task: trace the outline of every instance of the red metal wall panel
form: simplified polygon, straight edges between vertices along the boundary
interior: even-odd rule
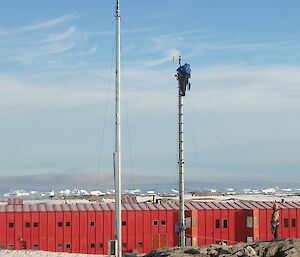
[[[128,237],[127,239],[128,231],[128,226],[127,211],[123,210],[121,212],[121,225],[122,241],[122,252],[126,253],[128,249]]]
[[[138,253],[145,253],[144,248],[143,231],[143,215],[142,210],[137,210],[135,211],[130,211],[135,213],[135,223],[133,227],[134,227],[133,233],[135,234],[135,244],[136,248],[138,251]]]
[[[104,228],[103,219],[103,211],[97,211],[95,215],[96,215],[96,250],[96,254],[104,254],[104,247],[103,232]]]
[[[73,246],[72,241],[72,225],[73,227],[71,211],[64,211],[63,214],[63,231],[64,229],[63,236],[64,237],[63,239],[64,243],[63,248],[64,248],[64,252],[68,252],[71,253],[72,251]]]
[[[39,244],[39,212],[37,211],[31,211],[31,225],[32,223],[31,230],[31,244],[30,248],[33,249],[34,249],[34,246],[38,246],[36,247],[38,250]]]
[[[71,228],[72,232],[71,243],[72,252],[74,253],[78,253],[80,252],[79,241],[80,234],[79,231],[79,222],[80,224],[79,217],[79,211],[72,211],[71,214]]]
[[[259,236],[259,240],[262,241],[267,240],[267,221],[268,223],[267,216],[267,210],[265,209],[260,209],[259,212],[259,229],[260,227]]]
[[[281,212],[280,218],[279,235],[280,238],[289,238],[290,227],[289,210],[290,209],[280,209],[280,214]]]
[[[15,212],[15,243],[15,248],[16,250],[20,250],[21,248],[21,243],[23,238],[22,234],[23,234],[23,217],[22,212]]]
[[[8,212],[6,213],[7,225],[7,248],[15,248],[15,242],[14,238],[15,234],[15,225],[14,212]]]
[[[108,244],[109,240],[111,240],[113,236],[112,229],[111,221],[112,222],[113,222],[112,217],[112,211],[104,211],[103,213],[103,217],[104,223],[103,230],[104,248],[104,254],[108,254]]]
[[[220,210],[220,212],[221,233],[220,237],[221,241],[229,241],[229,226],[233,225],[234,224],[229,224],[229,213],[227,209],[224,209]],[[227,223],[227,227],[226,225]]]
[[[48,227],[48,220],[47,213],[46,211],[42,211],[40,212],[39,213],[39,249],[42,250],[46,251],[47,250],[47,246],[48,234],[47,235]]]
[[[48,251],[55,251],[56,249],[56,225],[57,227],[55,216],[55,212],[53,211],[47,211],[47,233],[48,237],[47,244]]]
[[[79,215],[80,225],[80,235],[79,239],[80,247],[80,253],[88,253],[87,230],[87,221],[88,223],[87,211],[80,211]]]
[[[297,214],[296,219],[296,224],[297,238],[300,238],[300,208],[297,208],[296,211],[296,216]]]
[[[136,232],[135,227],[138,226],[136,219],[136,211],[130,210],[125,211],[125,210],[121,212],[124,213],[124,221],[126,221],[126,226],[122,226],[122,228],[125,230],[122,230],[122,234],[124,234],[124,242],[126,242],[127,246],[127,252],[131,252],[135,249],[138,249],[136,239]]]
[[[175,226],[176,224],[174,218],[174,211],[172,210],[168,210],[166,214],[166,222],[168,238],[168,247],[171,247],[176,245],[174,236],[176,232],[175,231]]]
[[[228,234],[229,238],[229,244],[234,244],[236,243],[235,226],[236,228],[235,219],[235,214],[236,210],[232,209],[229,209],[228,212],[228,222],[229,230],[228,228],[229,232],[228,230],[229,236]]]
[[[201,245],[205,245],[206,243],[206,227],[205,210],[198,210],[198,244]]]
[[[290,229],[289,238],[296,238],[297,236],[296,219],[297,221],[297,210],[294,208],[290,208],[289,211],[289,223]]]
[[[174,210],[173,214],[174,222],[175,226],[174,224],[174,232],[175,230],[174,237],[174,246],[178,246],[179,244],[179,235],[178,231],[179,217],[179,212],[178,210]]]
[[[24,249],[26,245],[26,249],[30,249],[31,245],[31,227],[33,224],[31,222],[31,213],[28,211],[27,211],[23,213],[23,243]]]
[[[96,231],[96,226],[95,211],[87,211],[88,218],[87,227],[87,233],[88,239],[87,237],[88,247],[88,254],[95,254],[96,252],[96,239],[95,235]]]
[[[167,211],[165,210],[160,210],[158,211],[159,217],[159,233],[164,234],[168,233],[167,232]],[[166,244],[165,246],[167,246]]]
[[[6,212],[0,212],[0,234],[1,232],[0,237],[0,244],[2,248],[7,248],[7,229],[8,229],[7,227]]]
[[[151,250],[152,244],[152,236],[151,231],[152,223],[151,214],[149,210],[143,210],[143,229],[144,247],[144,251],[148,252]]]
[[[159,242],[159,234],[158,236],[159,230],[159,219],[158,210],[154,209],[151,209],[150,212],[151,221],[150,219],[151,231],[150,233],[151,237],[151,249],[155,249],[160,247]]]
[[[63,212],[59,210],[56,210],[55,213],[55,223],[56,229],[55,242],[56,252],[63,252],[64,248],[64,226],[63,228],[64,223],[63,216]]]
[[[216,243],[222,241],[221,238],[221,230],[222,226],[221,211],[219,210],[213,210],[213,220],[214,234],[213,239],[214,237],[214,243]],[[217,229],[217,220],[219,222],[219,226]]]
[[[205,212],[205,218],[206,222],[205,231],[205,244],[213,244],[214,242],[214,226],[213,211],[210,209],[206,209]]]
[[[252,214],[248,214],[247,211],[249,210],[237,209],[235,215],[235,229],[236,241],[239,242],[244,242],[246,241],[247,229],[246,224],[247,226],[247,216],[252,216]]]

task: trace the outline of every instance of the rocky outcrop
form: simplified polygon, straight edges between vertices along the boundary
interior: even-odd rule
[[[216,244],[203,247],[183,247],[165,248],[154,250],[149,253],[145,257],[207,257],[300,257],[300,239],[284,239],[286,240],[269,241],[259,242],[248,244],[244,243],[240,243],[235,245],[230,246],[224,245],[220,245]]]

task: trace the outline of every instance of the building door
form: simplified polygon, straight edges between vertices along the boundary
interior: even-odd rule
[[[152,249],[155,249],[163,247],[167,247],[167,233],[157,233],[152,235]]]

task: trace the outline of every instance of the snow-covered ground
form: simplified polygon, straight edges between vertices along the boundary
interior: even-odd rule
[[[20,250],[12,250],[14,251],[8,250],[0,250],[0,257],[14,257],[12,256],[19,257],[94,257],[98,256],[96,257],[106,256],[104,255],[99,255],[85,254],[81,254],[56,252],[40,251]]]
[[[194,196],[190,194],[185,194],[185,200],[188,201],[230,201],[234,200],[237,201],[259,201],[282,202],[282,200],[289,202],[293,201],[300,202],[300,196],[291,194],[276,194],[272,195],[254,194],[247,194],[225,195],[226,196],[219,195],[213,196],[215,195],[205,196]],[[68,200],[46,199],[40,199],[38,200],[24,200],[24,204],[62,204],[66,203],[70,204],[83,203],[92,203],[94,202],[87,199],[72,199]],[[178,196],[168,196],[166,197],[155,195],[154,200],[159,199],[163,201],[167,201],[169,200],[174,201],[178,201]],[[153,197],[154,196],[137,196],[136,198],[138,202],[149,202],[153,201]],[[101,202],[104,203],[110,203],[114,202],[114,198],[103,198]],[[8,201],[4,200],[4,201],[0,202],[0,205],[6,205]]]

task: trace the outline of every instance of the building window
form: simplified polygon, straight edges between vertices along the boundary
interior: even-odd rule
[[[284,219],[284,227],[289,227],[289,224],[288,219]]]
[[[122,243],[122,248],[126,248],[127,246],[127,244],[126,243]]]
[[[33,225],[33,227],[38,227],[38,222],[34,222]]]
[[[30,227],[30,223],[28,222],[26,222],[25,225],[25,227]]]
[[[197,227],[197,218],[193,218],[192,221],[192,227],[195,228]]]
[[[186,246],[192,246],[192,238],[190,237],[186,237],[185,240]]]
[[[185,220],[185,227],[187,228],[191,228],[191,224],[192,226],[191,222],[192,224],[191,217],[186,217]]]
[[[137,246],[138,248],[142,248],[143,247],[143,243],[141,242],[139,242]]]
[[[253,217],[251,216],[247,216],[246,220],[247,228],[253,228]]]
[[[63,226],[63,222],[58,222],[58,227],[62,227]]]
[[[220,228],[220,220],[218,219],[216,219],[215,227],[218,228]]]
[[[66,249],[70,249],[71,248],[71,244],[69,243],[66,244]]]
[[[8,250],[9,249],[10,250],[14,250],[14,245],[13,244],[9,244]]]
[[[99,243],[98,246],[98,248],[103,248],[103,243]]]
[[[70,227],[71,226],[71,222],[69,221],[66,222],[66,227]]]
[[[292,227],[296,227],[296,219],[294,218],[292,218]]]
[[[93,221],[90,222],[90,227],[95,227],[95,222]]]
[[[14,223],[9,223],[9,228],[13,228],[14,227]]]
[[[228,228],[228,221],[229,220],[225,219],[223,221],[223,228]]]
[[[90,246],[90,248],[95,248],[95,244],[93,243],[91,243]]]
[[[34,244],[33,246],[33,250],[39,250],[39,248],[38,244]]]
[[[122,226],[126,226],[127,224],[127,222],[126,221],[122,221]]]
[[[154,226],[158,226],[158,220],[154,220],[153,223]]]
[[[6,249],[6,245],[5,244],[1,244],[0,247],[0,249]]]
[[[161,225],[166,226],[166,222],[167,221],[163,220],[161,221]]]
[[[58,249],[62,249],[63,248],[63,244],[61,243],[60,242],[57,246]]]

